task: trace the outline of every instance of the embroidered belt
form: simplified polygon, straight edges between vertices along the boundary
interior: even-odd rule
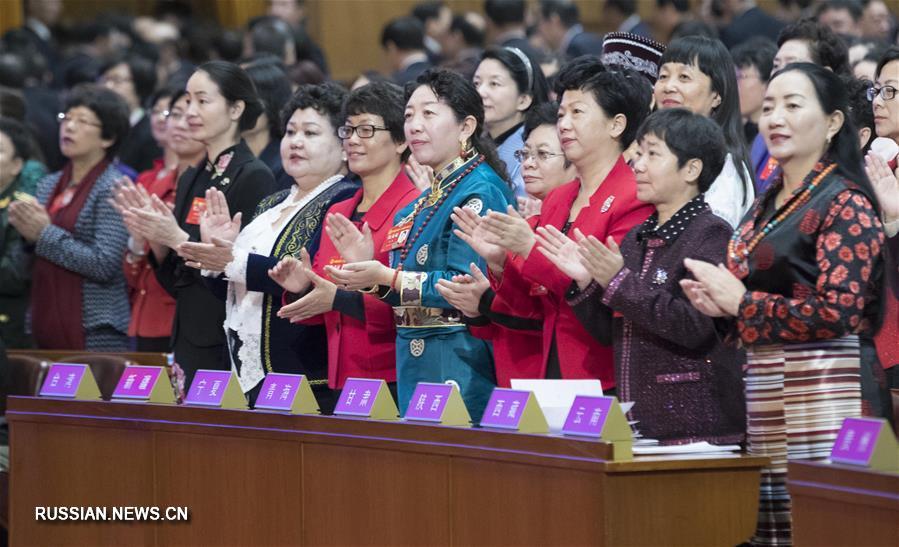
[[[456,310],[440,308],[434,308],[407,306],[393,307],[395,324],[399,328],[423,328],[464,326],[461,319],[461,313]]]

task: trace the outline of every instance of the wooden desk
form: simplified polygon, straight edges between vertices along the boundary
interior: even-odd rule
[[[899,474],[876,472],[856,467],[820,462],[799,462],[789,462],[788,471],[788,486],[793,502],[793,523],[794,545],[799,546],[885,546],[894,547],[899,545]]]
[[[80,402],[11,397],[7,414],[11,435],[11,544],[267,545],[408,545],[545,544],[560,545],[734,545],[748,538],[755,527],[760,469],[767,459],[736,456],[720,458],[647,458],[624,462],[607,461],[611,446],[588,440],[329,417],[102,402]],[[190,522],[35,522],[35,506],[188,506]]]

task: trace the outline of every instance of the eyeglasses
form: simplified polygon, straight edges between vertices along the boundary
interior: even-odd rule
[[[168,118],[170,114],[170,111],[166,109],[155,109],[151,110],[151,116],[154,117]]]
[[[342,139],[347,139],[351,137],[354,132],[362,139],[372,138],[376,131],[387,131],[389,128],[370,125],[360,125],[358,126],[344,125],[337,128],[338,137]]]
[[[185,116],[184,112],[178,111],[166,111],[166,119],[174,122],[178,122],[182,120]]]
[[[867,93],[867,100],[872,101],[879,95],[885,100],[891,100],[896,96],[897,88],[890,86],[884,86],[879,88],[873,87],[868,88]]]
[[[522,164],[528,161],[529,159],[534,158],[541,163],[547,162],[551,158],[565,155],[561,153],[554,153],[544,150],[539,150],[534,154],[525,149],[521,149],[514,152],[514,157]]]
[[[58,122],[61,124],[68,122],[75,125],[85,125],[97,127],[102,129],[102,123],[90,121],[82,117],[76,118],[72,116],[65,113],[60,112],[57,116]]]

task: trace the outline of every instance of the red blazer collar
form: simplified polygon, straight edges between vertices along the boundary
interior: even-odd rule
[[[400,201],[410,192],[419,192],[415,186],[406,174],[404,169],[401,169],[398,175],[387,189],[363,216],[363,221],[368,223],[373,232],[378,230],[388,221],[392,223],[396,205]],[[333,206],[332,212],[339,212],[348,218],[352,216],[354,210],[362,200],[363,192],[361,187],[352,197]]]
[[[635,178],[632,170],[623,157],[619,156],[617,161],[600,186],[591,196],[588,208],[602,207],[609,196],[621,194],[620,198],[635,192]],[[580,188],[580,179],[576,179],[553,190],[546,200],[551,203],[548,212],[563,207],[567,216]]]

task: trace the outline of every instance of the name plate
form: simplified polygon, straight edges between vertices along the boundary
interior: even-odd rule
[[[195,374],[185,400],[185,404],[230,409],[248,409],[247,401],[239,385],[238,379],[232,371],[210,370],[198,370]]]
[[[278,373],[271,373],[266,376],[255,404],[255,408],[259,409],[281,411],[288,412],[292,414],[320,414],[320,408],[305,375],[301,375]]]
[[[348,378],[345,384],[334,410],[335,415],[362,417],[378,420],[394,421],[399,419],[399,413],[395,403],[384,380],[380,379]]]
[[[448,426],[471,426],[471,418],[457,388],[450,384],[420,382],[416,387],[404,416],[406,420],[437,423]]]
[[[582,395],[575,398],[562,429],[562,435],[592,437],[613,444],[613,461],[632,459],[633,435],[624,413],[621,408],[617,398],[606,396],[586,396]]]
[[[532,392],[502,388],[494,388],[480,423],[481,427],[513,430],[523,433],[549,433],[548,424]]]
[[[67,398],[78,400],[101,400],[101,394],[89,366],[84,364],[53,363],[49,370],[39,393],[40,396],[50,397]]]
[[[879,471],[899,472],[899,447],[896,439],[887,421],[881,418],[845,418],[832,450],[830,458],[832,462],[865,467]]]
[[[119,399],[141,401],[163,404],[175,404],[174,393],[167,374],[162,367],[142,366],[127,366],[122,374],[113,394],[113,399]]]

